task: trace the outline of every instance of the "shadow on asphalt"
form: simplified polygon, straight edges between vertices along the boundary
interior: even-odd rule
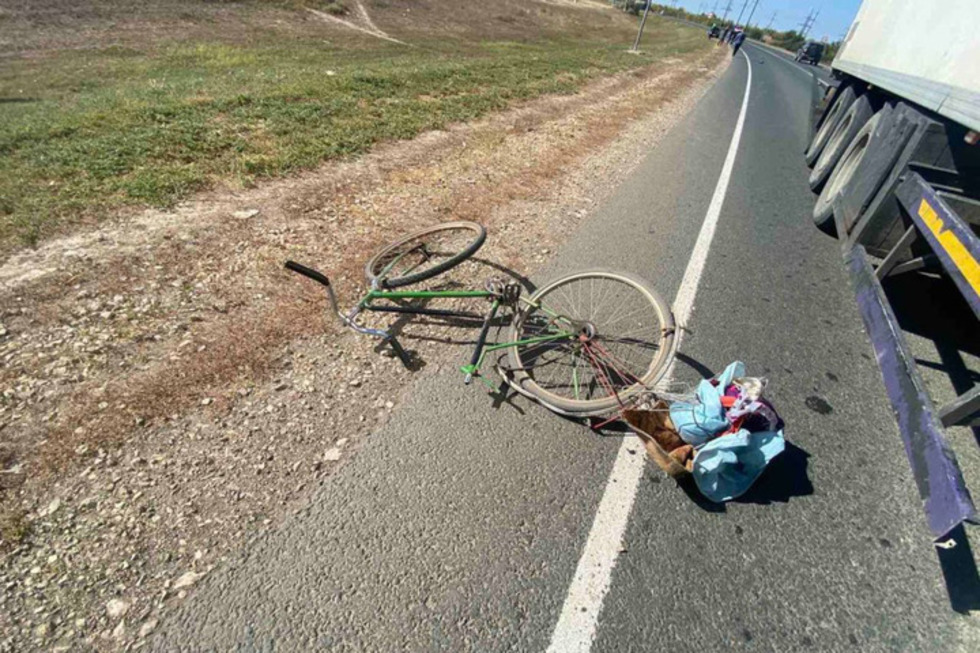
[[[958,544],[950,550],[937,548],[938,556],[948,593],[951,608],[956,612],[963,613],[980,610],[980,579],[972,550],[963,525],[961,524],[948,535]]]
[[[936,370],[946,375],[954,391],[962,395],[980,382],[980,372],[970,368],[964,355],[980,357],[980,339],[976,339],[976,319],[963,297],[947,278],[921,274],[905,274],[885,280],[884,286],[897,319],[902,329],[933,342],[938,356],[938,360],[915,359],[918,366]],[[962,523],[948,535],[958,543],[953,549],[936,549],[947,589],[951,609],[962,614],[980,610],[980,579],[975,558]],[[972,427],[974,439],[980,446],[980,427]]]
[[[980,358],[980,340],[976,336],[976,319],[964,298],[949,279],[920,274],[906,274],[885,280],[884,287],[901,328],[933,342],[938,354],[939,361],[916,359],[916,365],[937,370],[946,375],[954,391],[960,396],[980,382],[980,371],[970,369],[963,354]],[[980,427],[972,427],[975,442],[980,446]]]
[[[785,451],[774,459],[749,491],[737,498],[732,502],[765,505],[775,503],[785,503],[794,497],[812,495],[814,489],[807,472],[809,453],[790,442],[786,442]],[[692,477],[686,477],[677,482],[680,488],[685,492],[693,503],[706,512],[721,513],[726,511],[725,504],[714,503],[703,496],[697,487]]]
[[[678,352],[675,356],[677,360],[690,367],[699,374],[702,378],[707,379],[714,376],[715,372],[699,361],[685,354]]]
[[[753,503],[757,504],[786,503],[793,497],[813,495],[814,489],[807,472],[809,453],[787,440],[784,452],[772,460],[756,483],[743,495],[733,501],[740,503]]]
[[[476,336],[485,316],[476,313],[466,316],[430,316],[392,313],[398,316],[384,328],[400,341],[426,341],[458,346],[473,346],[476,342]],[[487,269],[487,278],[494,276],[494,271],[503,275],[507,281],[512,281],[520,284],[523,293],[532,294],[537,287],[527,277],[511,269],[485,258],[475,256],[466,260],[465,264],[474,264]],[[436,337],[404,331],[408,326],[446,326],[473,329],[473,338],[456,339],[449,337]],[[425,286],[429,290],[474,289],[451,279],[448,273],[440,283]],[[410,361],[408,369],[415,372],[420,370],[427,364],[415,349],[405,349]],[[429,299],[403,301],[394,303],[411,308],[424,308],[430,303]],[[490,324],[492,328],[500,328],[509,324],[509,317],[501,315]],[[383,354],[389,351],[387,342],[379,341],[375,347],[375,351]]]

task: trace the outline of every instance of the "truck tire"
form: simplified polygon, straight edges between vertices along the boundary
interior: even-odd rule
[[[842,89],[838,89],[836,97],[827,111],[826,115],[815,132],[807,149],[805,155],[807,165],[812,167],[817,161],[840,118],[850,107],[857,98],[854,89],[849,86]]]
[[[834,202],[839,195],[848,191],[854,181],[856,172],[866,154],[874,145],[875,131],[887,110],[881,109],[865,122],[847,146],[837,165],[827,181],[818,198],[813,211],[814,222],[819,229],[831,235],[835,235],[836,231],[834,219]],[[853,225],[846,225],[849,234]]]
[[[811,173],[809,180],[810,187],[814,192],[819,192],[836,167],[844,151],[853,139],[856,134],[871,117],[873,112],[869,99],[865,96],[860,96],[841,117],[829,138]]]
[[[870,256],[883,257],[892,249],[907,229],[908,223],[903,218],[895,192],[909,166],[944,193],[943,198],[949,205],[956,203],[956,212],[980,231],[980,212],[971,210],[972,198],[980,197],[980,186],[977,173],[980,169],[980,150],[964,141],[967,127],[937,117],[903,101],[895,104],[893,126],[874,150],[866,156],[852,189],[847,192],[847,202],[857,207],[863,198],[867,201],[849,235],[853,242],[864,246]],[[963,197],[966,202],[958,202],[957,196]],[[879,125],[878,131],[883,131],[884,123]]]

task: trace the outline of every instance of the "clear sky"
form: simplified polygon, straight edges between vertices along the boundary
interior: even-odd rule
[[[763,27],[767,26],[775,12],[776,16],[772,23],[774,29],[784,30],[793,29],[800,30],[802,23],[811,9],[820,11],[818,17],[808,35],[818,40],[826,36],[831,41],[839,40],[844,36],[860,5],[862,0],[759,0],[751,23]],[[713,11],[717,5],[716,13],[720,16],[724,14],[724,9],[729,3],[733,9],[729,12],[729,19],[733,20],[737,18],[747,0],[677,0],[676,5],[694,13]],[[755,0],[749,0],[742,19],[743,24],[747,19]],[[671,0],[652,0],[656,3],[671,5]]]

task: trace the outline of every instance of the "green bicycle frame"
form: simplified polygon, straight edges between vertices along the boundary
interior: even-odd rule
[[[478,376],[487,354],[511,347],[541,343],[576,337],[575,331],[557,330],[552,333],[506,342],[486,344],[486,338],[491,324],[501,305],[499,294],[488,290],[415,290],[401,291],[372,289],[358,302],[358,310],[437,316],[443,317],[482,318],[483,324],[470,363],[459,368],[466,376],[465,382],[469,383],[474,376]],[[384,300],[391,301],[411,299],[442,299],[444,298],[480,298],[493,299],[490,310],[485,316],[457,311],[400,305],[388,306],[376,305],[375,301]],[[538,303],[524,297],[518,297],[519,301],[540,310],[557,322],[563,322],[572,327],[572,321],[545,308]],[[481,378],[492,390],[494,389],[486,380]]]
[[[401,299],[425,299],[448,298],[490,298],[496,295],[488,290],[463,290],[429,291],[425,290],[413,291],[392,291],[371,289],[359,303],[362,308],[368,309],[371,301],[378,299],[396,300]]]

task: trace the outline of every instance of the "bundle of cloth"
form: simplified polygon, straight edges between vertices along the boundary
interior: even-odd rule
[[[670,420],[679,440],[671,445],[668,455],[691,472],[699,489],[708,499],[721,503],[740,496],[749,489],[772,459],[785,450],[783,423],[770,402],[762,396],[767,383],[764,379],[747,376],[743,362],[733,362],[717,377],[700,381],[692,401],[674,401],[669,408]]]

